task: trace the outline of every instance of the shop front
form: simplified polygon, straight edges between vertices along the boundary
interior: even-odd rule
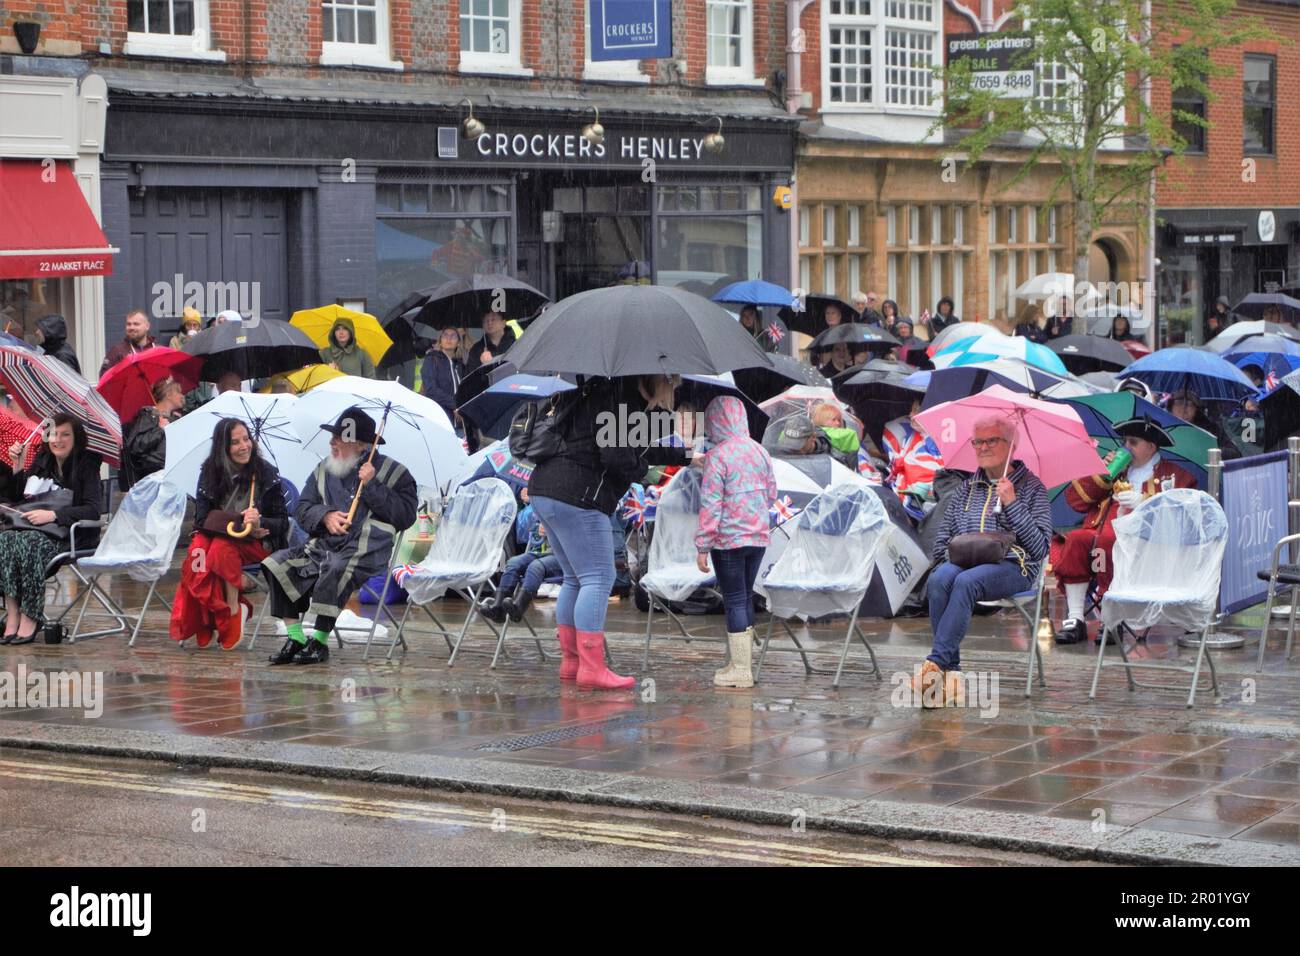
[[[1300,234],[1300,209],[1221,208],[1213,209],[1161,209],[1157,217],[1163,225],[1157,232],[1158,286],[1161,346],[1179,343],[1200,344],[1206,340],[1205,320],[1220,295],[1234,305],[1251,292],[1280,292],[1300,285],[1300,258],[1295,241]]]
[[[126,309],[158,302],[155,331],[170,331],[183,298],[154,296],[157,285],[256,291],[260,313],[277,316],[307,306],[340,301],[382,315],[411,291],[475,273],[506,272],[528,281],[555,299],[622,281],[650,281],[710,293],[731,281],[758,277],[789,286],[789,212],[778,209],[771,196],[793,175],[794,121],[781,114],[743,117],[671,112],[625,111],[598,102],[603,136],[581,134],[594,117],[590,106],[568,110],[475,107],[474,115],[486,128],[470,139],[461,132],[466,107],[389,104],[352,105],[155,95],[114,89],[106,172],[106,229],[111,240],[129,236],[131,248],[109,283],[109,331],[116,336]],[[153,132],[162,124],[170,130],[164,156]],[[723,122],[723,146],[708,137]]]

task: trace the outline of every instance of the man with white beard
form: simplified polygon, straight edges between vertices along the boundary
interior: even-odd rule
[[[368,578],[385,572],[395,536],[416,522],[418,499],[416,482],[403,465],[378,453],[368,463],[366,459],[376,438],[376,423],[361,408],[354,406],[344,411],[335,424],[320,426],[331,433],[329,456],[321,462],[307,481],[293,516],[311,538],[304,546],[277,551],[262,562],[270,593],[271,611],[285,622],[289,637],[277,655],[270,659],[271,664],[315,664],[329,661],[328,639],[335,622],[354,590]],[[299,618],[308,611],[316,615],[311,636],[306,636]],[[347,515],[360,482],[362,489],[355,516],[349,525]]]

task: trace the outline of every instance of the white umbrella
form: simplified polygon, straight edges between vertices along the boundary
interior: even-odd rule
[[[293,424],[303,443],[304,451],[318,462],[328,455],[331,434],[320,427],[324,424],[333,424],[350,406],[357,406],[374,419],[377,429],[387,414],[379,453],[397,461],[408,469],[419,486],[446,492],[455,476],[463,472],[467,457],[460,439],[448,428],[424,416],[417,410],[353,392],[327,389],[323,385],[298,398],[293,413]],[[447,416],[439,408],[444,423]]]
[[[1016,297],[1032,301],[1048,298],[1058,298],[1063,296],[1073,301],[1075,294],[1075,281],[1073,273],[1050,272],[1035,276],[1018,286],[1015,292]]]
[[[839,409],[844,420],[845,427],[852,428],[861,439],[864,429],[863,424],[849,406],[838,398],[831,387],[800,385],[794,385],[783,392],[759,404],[759,408],[768,415],[771,422],[792,414],[803,413],[811,416],[813,408],[820,404],[829,404]]]
[[[929,348],[932,354],[967,337],[992,335],[999,336],[1005,335],[1001,331],[991,324],[978,322],[964,321],[946,327],[931,340]]]
[[[313,393],[317,391],[344,393],[367,399],[387,407],[400,408],[450,432],[455,430],[445,411],[434,401],[407,388],[396,381],[378,380],[355,376],[341,376],[325,382],[313,389]]]
[[[193,495],[196,490],[202,465],[211,451],[213,433],[222,418],[235,418],[244,421],[257,444],[262,457],[300,491],[321,457],[307,453],[292,420],[296,397],[284,394],[262,394],[231,391],[222,394],[165,427],[165,462],[162,477]]]

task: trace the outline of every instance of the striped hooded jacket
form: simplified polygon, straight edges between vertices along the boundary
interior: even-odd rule
[[[949,494],[942,521],[932,549],[932,557],[937,561],[946,561],[948,544],[955,535],[984,531],[1000,531],[1014,533],[1017,538],[1008,555],[1022,560],[1027,577],[1036,577],[1041,564],[1048,554],[1053,531],[1050,502],[1045,485],[1020,462],[1016,459],[1008,476],[1015,489],[1016,499],[998,514],[993,513],[997,502],[996,483],[988,480],[980,469]]]

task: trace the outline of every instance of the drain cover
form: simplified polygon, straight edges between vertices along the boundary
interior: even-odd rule
[[[649,719],[649,715],[639,714],[622,716],[592,723],[567,726],[528,735],[509,737],[486,743],[473,749],[477,752],[513,752],[546,745],[556,742],[575,739],[610,730],[638,725]]]

